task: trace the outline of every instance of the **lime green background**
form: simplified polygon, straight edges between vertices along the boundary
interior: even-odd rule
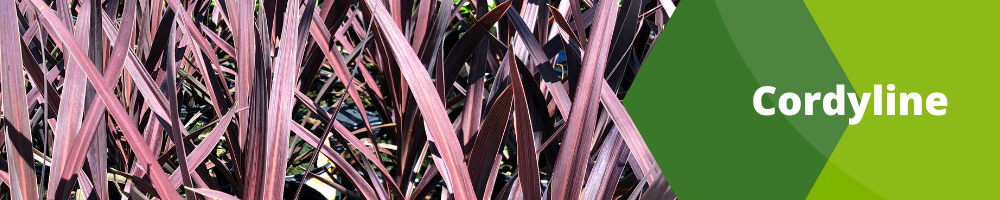
[[[685,199],[997,199],[999,143],[997,93],[1000,77],[997,1],[862,1],[804,0],[743,1],[733,0],[687,0],[680,4],[629,92],[629,97],[624,103],[676,194]],[[896,84],[896,92],[918,92],[924,97],[933,92],[943,92],[949,99],[948,115],[874,116],[871,101],[861,124],[848,126],[846,120],[853,109],[847,108],[847,116],[825,116],[818,101],[814,106],[815,116],[758,115],[752,108],[751,99],[754,90],[763,85],[778,87],[777,94],[764,96],[764,107],[773,107],[782,92],[833,92],[835,84],[847,84],[847,91],[872,92],[872,84]]]
[[[997,101],[1000,76],[1000,53],[998,1],[929,1],[923,0],[850,2],[826,0],[805,0],[806,4],[845,72],[858,91],[873,92],[872,84],[896,84],[896,92],[917,92],[925,96],[933,92],[941,92],[948,96],[947,115],[935,116],[925,113],[920,116],[874,116],[870,107],[860,124],[848,127],[827,165],[810,194],[808,199],[998,199],[1000,138]]]

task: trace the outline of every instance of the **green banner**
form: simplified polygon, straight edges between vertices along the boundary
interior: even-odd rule
[[[717,0],[681,2],[632,87],[624,103],[679,199],[995,199],[997,171],[998,135],[996,93],[999,77],[996,2],[882,1],[851,2],[822,0],[792,0],[758,1]],[[775,90],[756,97],[755,93],[768,86]],[[773,109],[774,114],[764,115],[756,107]]]

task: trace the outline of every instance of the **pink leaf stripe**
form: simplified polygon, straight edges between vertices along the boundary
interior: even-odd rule
[[[1,1],[0,6],[0,17],[4,18],[0,22],[0,46],[5,50],[0,52],[0,59],[2,74],[0,78],[2,82],[2,109],[5,121],[9,126],[5,127],[8,167],[11,181],[7,181],[10,187],[12,199],[37,199],[37,189],[35,181],[34,164],[32,160],[32,137],[27,107],[26,90],[23,83],[24,77],[21,56],[20,40],[16,13],[17,11],[13,1]]]

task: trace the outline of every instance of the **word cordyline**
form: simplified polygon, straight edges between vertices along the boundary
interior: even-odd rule
[[[676,199],[621,102],[679,2],[666,0],[317,0],[0,0],[0,51],[4,140],[0,173],[2,198],[23,200],[54,199],[486,199]]]

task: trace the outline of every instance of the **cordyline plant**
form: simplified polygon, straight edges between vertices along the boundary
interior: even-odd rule
[[[621,102],[678,2],[666,0],[317,0],[0,0],[0,50],[4,141],[0,196],[18,199],[354,199],[676,199]]]

